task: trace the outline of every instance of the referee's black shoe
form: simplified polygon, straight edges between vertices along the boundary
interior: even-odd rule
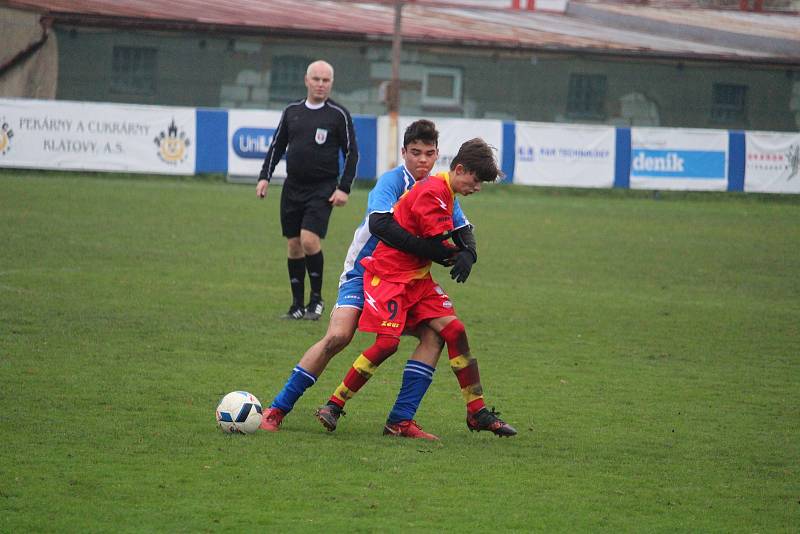
[[[303,317],[306,320],[319,320],[324,310],[324,301],[320,300],[311,300],[305,309],[305,313]]]
[[[302,305],[293,304],[289,309],[281,318],[287,320],[299,320],[304,318],[305,309]]]

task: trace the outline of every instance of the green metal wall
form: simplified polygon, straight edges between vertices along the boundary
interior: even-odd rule
[[[755,65],[668,60],[620,59],[554,54],[517,53],[431,47],[408,44],[404,47],[401,95],[401,114],[409,115],[515,119],[528,121],[632,124],[621,112],[621,98],[634,92],[651,103],[657,111],[658,123],[652,126],[797,131],[799,121],[790,105],[793,87],[800,86],[800,72]],[[270,71],[274,58],[288,55],[327,60],[336,68],[333,97],[349,107],[352,113],[381,115],[386,109],[380,98],[379,88],[390,63],[390,44],[227,35],[58,27],[59,63],[57,99],[214,107],[282,109],[287,101],[285,95],[279,99],[270,94]],[[154,94],[145,95],[116,92],[111,88],[113,46],[151,47],[157,50],[157,74]],[[575,119],[566,112],[570,74],[601,74],[606,76],[605,118],[598,120]],[[463,99],[459,107],[424,106],[421,100],[419,71],[425,67],[455,67],[462,72]],[[747,86],[747,110],[744,120],[724,123],[711,120],[712,90],[714,82]]]

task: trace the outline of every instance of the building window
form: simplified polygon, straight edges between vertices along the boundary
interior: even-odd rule
[[[713,86],[712,97],[711,118],[714,122],[725,123],[741,123],[745,121],[746,117],[746,97],[747,87],[742,85],[715,83]]]
[[[462,81],[462,75],[461,70],[453,68],[435,67],[430,67],[425,69],[422,86],[422,104],[428,106],[457,107],[461,105]]]
[[[122,93],[146,95],[153,95],[156,91],[156,73],[157,69],[156,60],[157,50],[152,48],[121,46],[114,46],[113,51],[111,91],[117,93]]]
[[[605,119],[605,104],[607,80],[605,75],[570,74],[567,105],[567,115],[574,118],[597,119]]]
[[[300,98],[307,93],[304,81],[307,68],[310,62],[306,57],[293,56],[278,56],[273,59],[270,75],[270,100],[290,100]]]

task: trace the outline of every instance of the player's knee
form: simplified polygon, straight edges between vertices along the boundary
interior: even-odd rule
[[[323,351],[329,359],[336,355],[349,345],[353,336],[353,332],[342,330],[335,330],[327,333],[323,341]]]
[[[306,231],[301,231],[300,242],[304,255],[308,256],[317,254],[321,249],[321,242],[320,237],[312,232]]]
[[[398,337],[382,335],[378,335],[374,344],[375,348],[379,351],[383,358],[387,358],[396,352],[399,346],[400,341]]]
[[[439,334],[444,340],[448,347],[449,353],[468,354],[469,352],[468,341],[465,328],[462,322],[458,319],[454,319],[443,328]]]

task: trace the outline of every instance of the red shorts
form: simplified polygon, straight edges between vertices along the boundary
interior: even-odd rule
[[[358,327],[362,331],[400,336],[404,330],[413,330],[423,321],[439,317],[456,316],[454,307],[448,296],[440,286],[430,277],[403,283],[383,280],[366,270],[364,276],[364,305],[360,318]]]

